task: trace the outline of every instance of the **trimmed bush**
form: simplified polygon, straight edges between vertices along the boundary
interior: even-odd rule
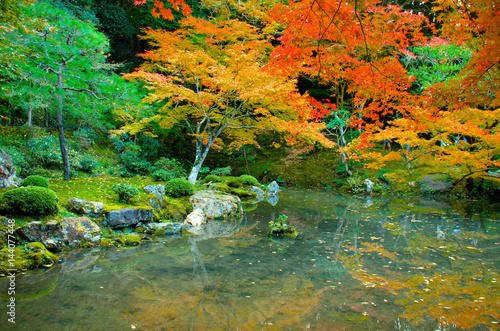
[[[46,178],[42,176],[36,175],[32,175],[23,180],[21,186],[26,187],[32,186],[49,188],[49,180]]]
[[[208,175],[204,178],[204,182],[210,182],[217,183],[222,181],[222,178],[220,176],[214,175]]]
[[[0,209],[1,209],[8,214],[32,216],[41,216],[57,214],[58,210],[58,197],[54,191],[44,187],[31,186],[27,187],[17,188],[6,191],[0,198]]]
[[[192,195],[194,192],[194,185],[187,180],[183,178],[177,178],[171,180],[166,183],[165,188],[166,195],[172,197],[179,197]]]
[[[260,186],[260,184],[256,178],[250,175],[241,175],[239,178],[244,186]]]
[[[130,184],[122,183],[118,184],[114,184],[111,188],[114,192],[118,194],[118,201],[121,202],[129,203],[131,199],[140,193],[138,189],[134,186]]]

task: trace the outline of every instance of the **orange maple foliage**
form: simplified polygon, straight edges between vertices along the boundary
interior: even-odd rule
[[[146,38],[154,44],[155,48],[141,55],[147,61],[135,72],[125,75],[127,79],[144,81],[151,92],[143,102],[160,105],[158,113],[150,118],[141,120],[142,125],[149,121],[155,121],[164,128],[180,125],[187,128],[196,145],[196,156],[189,180],[195,182],[202,164],[209,150],[223,132],[229,133],[231,140],[229,148],[237,148],[247,144],[258,145],[254,137],[263,130],[271,130],[282,134],[286,142],[293,144],[299,141],[316,142],[329,146],[334,145],[319,132],[324,126],[319,123],[309,122],[310,107],[306,96],[301,95],[296,91],[295,80],[277,77],[262,69],[262,65],[266,58],[265,54],[270,45],[260,36],[256,28],[237,20],[214,22],[188,17],[180,21],[182,29],[172,32],[146,30]],[[134,129],[138,126],[133,123],[121,129],[125,131]]]
[[[174,15],[173,17],[172,9],[180,13],[185,16],[190,15],[192,10],[190,6],[186,4],[184,0],[167,0],[168,5],[173,9],[166,8],[164,2],[158,0],[154,0],[153,3],[154,4],[151,12],[152,16],[158,18],[162,18],[166,20],[174,20]],[[149,0],[134,0],[134,5],[139,6],[137,5],[142,5],[146,4]]]

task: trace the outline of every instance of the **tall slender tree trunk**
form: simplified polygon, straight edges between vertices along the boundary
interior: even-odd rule
[[[59,108],[57,112],[57,122],[59,137],[62,161],[63,161],[63,176],[64,180],[71,180],[71,173],[69,159],[67,151],[64,131],[63,116],[63,111],[64,105],[63,100],[62,71],[63,67],[62,65],[57,73],[58,77],[57,89],[59,94],[58,98]]]
[[[29,106],[28,109],[28,114],[27,121],[26,125],[29,127],[32,127],[32,118],[33,106]]]

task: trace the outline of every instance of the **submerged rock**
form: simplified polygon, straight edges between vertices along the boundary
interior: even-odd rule
[[[443,175],[437,174],[439,175],[432,175],[424,176],[420,183],[420,188],[421,192],[426,193],[440,193],[448,191],[452,185],[451,181],[447,175],[441,174]]]
[[[154,233],[158,234],[160,233],[164,235],[169,235],[180,234],[182,231],[183,227],[183,223],[175,222],[166,222],[162,223],[150,223],[146,224],[145,229],[146,227],[146,233]]]
[[[113,229],[121,228],[130,226],[134,226],[142,222],[151,222],[153,219],[153,211],[149,209],[142,209],[126,208],[124,209],[111,211],[106,214],[105,221],[105,225]]]
[[[98,202],[88,201],[81,199],[77,198],[73,198],[68,200],[67,209],[69,211],[84,215],[91,217],[98,217],[102,214],[104,206],[102,202]]]

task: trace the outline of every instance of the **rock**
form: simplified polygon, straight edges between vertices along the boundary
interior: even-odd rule
[[[84,217],[74,217],[64,218],[61,223],[61,224],[56,221],[50,221],[44,224],[37,221],[28,223],[27,225],[17,230],[20,235],[32,242],[42,242],[49,250],[58,251],[67,246],[79,246],[83,242],[89,242],[94,243],[99,241],[101,229],[98,225],[87,217],[83,216]]]
[[[217,191],[205,190],[195,192],[190,201],[194,209],[201,209],[208,219],[217,219],[230,217],[243,212],[241,201],[238,197]]]
[[[85,241],[95,243],[100,241],[101,237],[101,229],[96,223],[92,221],[87,217],[84,216],[79,218],[75,217],[64,218],[62,221],[62,238],[65,244],[71,246],[79,246],[82,241]]]
[[[8,188],[13,186],[17,186],[16,170],[12,160],[11,156],[2,150],[0,148],[0,188]]]
[[[129,226],[134,226],[141,222],[151,222],[153,219],[153,211],[148,209],[142,209],[126,208],[124,209],[111,211],[106,214],[105,220],[105,224],[112,229],[121,228]]]
[[[73,212],[83,215],[86,215],[90,217],[98,217],[102,214],[104,206],[102,202],[98,202],[88,201],[77,198],[68,199],[67,210]]]
[[[267,202],[271,204],[273,206],[275,206],[279,201],[279,196],[275,195],[277,196],[272,196],[267,199]]]
[[[450,189],[452,184],[451,181],[447,175],[441,175],[432,175],[424,176],[420,183],[420,188],[421,192],[426,193],[434,193],[445,192]]]
[[[253,186],[247,189],[248,191],[256,194],[256,201],[255,203],[260,201],[263,200],[265,196],[265,192],[263,190],[256,186]]]
[[[372,194],[373,192],[373,188],[374,184],[370,179],[366,178],[364,181],[364,182],[366,186],[366,191],[368,194]]]
[[[194,226],[199,226],[205,223],[207,218],[205,214],[201,208],[195,208],[186,218],[185,222]]]
[[[234,235],[240,229],[241,225],[241,219],[233,219],[229,220],[225,220],[209,222],[200,226],[196,226],[186,230],[193,235],[195,241],[205,240],[215,238],[228,237]]]
[[[267,196],[270,197],[278,196],[279,188],[279,186],[275,180],[268,185]]]
[[[34,221],[29,223],[23,227],[18,229],[17,233],[31,242],[40,242],[44,244],[49,250],[61,250],[64,245],[61,234],[61,225],[56,221],[50,221],[44,224],[38,221]]]
[[[183,227],[183,223],[175,222],[165,222],[163,223],[149,223],[145,226],[146,228],[146,232],[149,233],[155,233],[162,232],[164,236],[165,235],[169,235],[180,234],[182,231]]]
[[[144,187],[143,190],[149,193],[153,193],[158,196],[158,195],[162,196],[165,195],[165,186],[161,184],[157,184],[159,185],[149,185]]]

